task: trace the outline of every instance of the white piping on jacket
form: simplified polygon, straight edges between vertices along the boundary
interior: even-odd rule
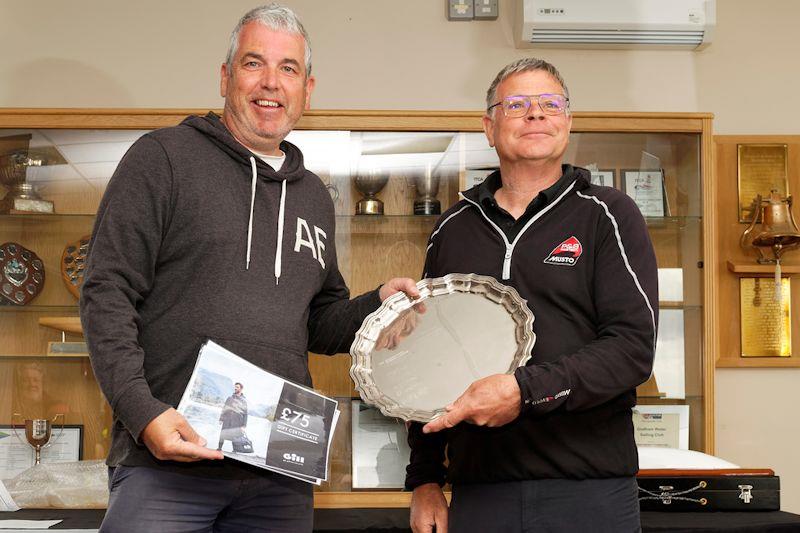
[[[459,214],[466,209],[467,209],[471,206],[464,206],[464,207],[447,217],[431,235],[429,239],[431,241],[428,245],[426,249],[426,253],[429,251],[433,244],[433,238],[437,235],[444,225],[454,217]]]
[[[278,284],[281,276],[282,266],[282,249],[285,211],[286,189],[287,183],[284,178],[281,187],[281,193],[277,226],[277,237],[274,269],[276,285]],[[247,241],[246,262],[246,270],[249,270],[252,245],[254,206],[255,195],[257,184],[257,170],[255,158],[251,155],[250,159],[252,175],[251,182],[251,197],[248,227]]]
[[[655,350],[657,338],[656,326],[655,322],[654,311],[650,301],[640,284],[638,277],[632,268],[628,260],[624,245],[621,238],[618,225],[615,217],[610,212],[606,203],[600,200],[595,196],[584,195],[579,191],[575,193],[582,198],[593,201],[602,207],[606,215],[611,222],[614,228],[614,232],[620,253],[624,263],[636,286],[639,292],[642,296],[650,312],[653,326],[653,349]]]
[[[505,234],[485,213],[478,203],[465,197],[462,193],[458,193],[461,198],[475,206],[481,214],[498,233],[502,238],[506,247],[506,251],[504,255],[502,274],[502,280],[508,280],[510,276],[511,262],[514,249],[522,236],[529,227],[557,204],[575,187],[574,180],[561,194],[544,208],[533,216],[523,227],[515,238],[513,242],[509,242]]]

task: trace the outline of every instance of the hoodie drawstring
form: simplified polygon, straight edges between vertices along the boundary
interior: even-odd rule
[[[275,264],[274,269],[276,284],[277,285],[281,276],[282,266],[282,250],[285,210],[285,205],[287,181],[284,179],[281,186],[281,194],[278,218],[277,223],[277,238],[275,256]],[[250,159],[252,173],[251,186],[251,197],[247,239],[246,266],[246,270],[249,270],[252,243],[254,204],[257,182],[257,170],[255,158],[251,156]]]
[[[251,156],[250,159],[252,173],[251,188],[251,197],[249,217],[248,227],[246,261],[246,270],[249,270],[250,257],[251,253],[253,219],[254,207],[254,203],[257,181],[257,171],[255,158]]]
[[[282,258],[282,243],[283,239],[284,217],[285,208],[286,188],[287,183],[285,179],[282,182],[281,197],[280,201],[279,214],[277,224],[277,238],[275,258],[275,274],[276,284],[277,286],[281,276]]]

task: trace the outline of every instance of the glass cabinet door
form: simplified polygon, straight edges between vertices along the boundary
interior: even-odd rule
[[[104,458],[109,446],[111,412],[97,386],[87,357],[81,352],[77,302],[63,268],[66,247],[90,235],[97,206],[118,161],[133,142],[150,129],[178,123],[182,114],[92,112],[59,114],[58,110],[41,117],[0,109],[0,157],[19,149],[19,138],[26,139],[26,155],[42,163],[26,168],[26,179],[43,199],[53,202],[53,213],[0,213],[0,243],[16,243],[40,256],[46,276],[44,289],[26,306],[5,302],[0,307],[0,432],[14,423],[15,413],[24,418],[65,416],[65,423],[83,428],[82,459]],[[710,133],[710,117],[698,115],[628,115],[576,113],[565,161],[591,170],[593,182],[621,189],[635,200],[645,218],[657,255],[660,291],[660,324],[653,376],[637,390],[642,413],[662,413],[679,417],[681,446],[713,453],[713,350],[708,338],[713,325],[705,305],[710,278],[707,268],[709,238],[704,193],[708,186],[706,150]],[[312,111],[287,138],[303,150],[306,167],[319,176],[330,192],[337,215],[336,242],[340,269],[355,296],[395,276],[421,277],[428,237],[440,213],[458,201],[458,192],[481,182],[499,164],[482,131],[479,113]],[[359,490],[396,491],[401,488],[408,454],[404,423],[383,416],[359,400],[349,376],[350,355],[313,356],[309,359],[316,389],[338,399],[342,413],[332,448],[330,480],[319,488],[317,505],[338,507],[408,505],[408,495],[396,493],[388,501],[373,493],[355,497]]]

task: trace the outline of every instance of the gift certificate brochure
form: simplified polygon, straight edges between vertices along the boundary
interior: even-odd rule
[[[295,384],[264,370],[209,340],[201,347],[194,370],[177,409],[206,441],[208,448],[221,450],[224,456],[318,485],[327,479],[330,446],[339,415],[337,402],[305,387]]]

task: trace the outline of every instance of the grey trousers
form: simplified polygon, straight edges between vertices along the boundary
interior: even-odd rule
[[[311,532],[313,528],[313,494],[311,484],[269,472],[258,478],[242,480],[227,480],[197,477],[150,468],[118,466],[109,470],[110,499],[107,511],[99,531],[103,533],[168,533],[189,532],[218,533],[255,531],[289,533]]]
[[[608,479],[576,480],[553,479],[476,485],[457,485],[453,487],[449,518],[449,533],[524,533],[596,533],[628,533],[641,531],[638,500],[638,489],[634,478],[612,478]]]

